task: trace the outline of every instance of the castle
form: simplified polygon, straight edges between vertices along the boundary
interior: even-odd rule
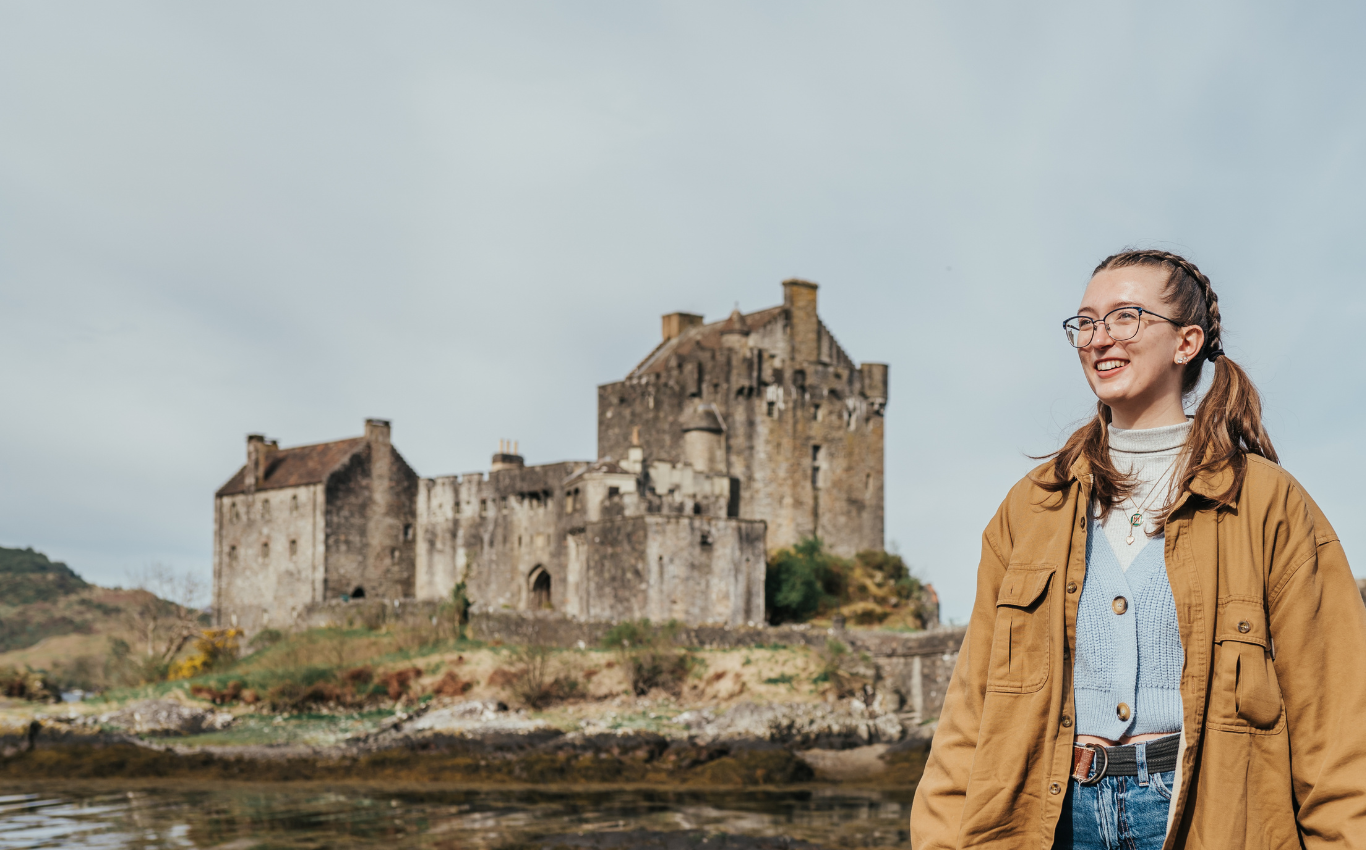
[[[883,546],[883,419],[889,379],[886,364],[852,362],[817,315],[817,284],[789,279],[781,306],[710,323],[690,313],[664,315],[661,342],[623,380],[598,387],[598,460],[526,466],[514,443],[501,444],[488,472],[422,479],[392,446],[388,421],[367,420],[363,437],[285,449],[257,434],[247,437],[247,463],[215,494],[214,611],[219,623],[245,629],[290,628],[308,606],[341,598],[439,599],[463,581],[475,609],[552,610],[573,618],[598,621],[637,619],[737,625],[763,622],[766,552],[816,534],[838,555]]]

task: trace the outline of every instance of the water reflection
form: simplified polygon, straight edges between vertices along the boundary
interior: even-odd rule
[[[332,848],[586,848],[590,850],[768,850],[815,845],[830,847],[909,846],[906,831],[911,792],[820,789],[692,791],[652,789],[585,790],[569,788],[515,789],[289,785],[226,785],[195,787],[182,784],[118,789],[107,785],[74,787],[0,796],[0,848],[218,848],[222,850]]]

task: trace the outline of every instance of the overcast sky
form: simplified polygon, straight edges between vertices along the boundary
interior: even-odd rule
[[[244,434],[261,431],[289,446],[357,435],[366,416],[391,418],[397,447],[423,476],[485,469],[498,438],[518,439],[529,464],[594,456],[596,385],[621,378],[659,339],[659,314],[683,309],[715,319],[780,303],[783,278],[819,281],[821,315],[854,359],[889,362],[886,536],[942,596],[946,618],[967,618],[983,527],[1012,483],[1088,414],[1094,401],[1061,331],[1096,261],[1129,244],[1183,251],[1210,275],[1221,298],[1229,353],[1258,380],[1281,459],[1321,503],[1362,573],[1366,568],[1361,332],[1366,315],[1360,248],[1366,228],[1366,8],[1359,4],[1173,3],[422,3],[0,3],[0,545],[33,546],[108,585],[155,561],[210,575],[213,493],[244,460]]]

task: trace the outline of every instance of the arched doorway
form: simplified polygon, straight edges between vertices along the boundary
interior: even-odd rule
[[[363,587],[357,585],[350,594],[351,599],[360,599],[365,598],[365,592]]]
[[[551,576],[542,566],[538,565],[531,571],[528,578],[530,588],[529,605],[530,610],[549,610],[553,608],[551,600]]]

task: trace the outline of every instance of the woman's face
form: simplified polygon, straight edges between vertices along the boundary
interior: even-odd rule
[[[1184,421],[1181,387],[1183,365],[1177,362],[1183,355],[1188,363],[1198,354],[1205,334],[1199,327],[1179,328],[1172,323],[1145,313],[1141,316],[1138,334],[1131,339],[1116,342],[1106,326],[1098,326],[1090,343],[1077,351],[1088,382],[1095,395],[1111,408],[1117,428],[1150,427]],[[1172,314],[1162,295],[1169,274],[1161,266],[1132,266],[1098,272],[1087,286],[1078,314],[1098,321],[1120,307],[1140,307],[1164,316]]]

